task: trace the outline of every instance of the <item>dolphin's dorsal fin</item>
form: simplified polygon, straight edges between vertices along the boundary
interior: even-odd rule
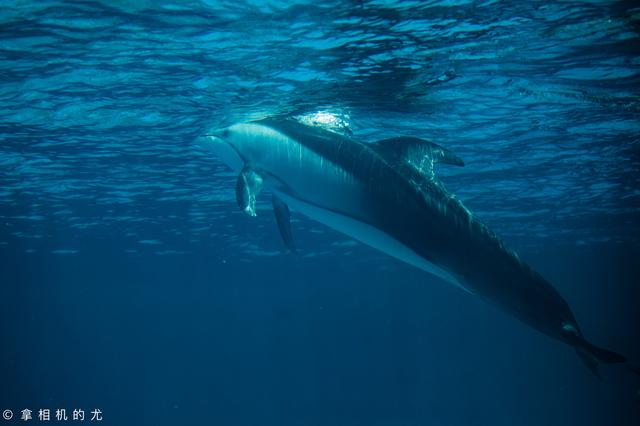
[[[255,217],[256,215],[256,199],[263,186],[263,179],[261,175],[246,164],[238,177],[236,188],[236,200],[241,210],[250,216]]]
[[[378,141],[370,145],[374,150],[393,165],[404,164],[411,166],[423,174],[433,174],[433,167],[434,163],[440,163],[460,166],[464,166],[464,161],[459,157],[449,150],[439,145],[429,141],[415,137],[396,137]]]
[[[282,239],[289,250],[294,253],[298,253],[293,240],[290,222],[290,212],[287,204],[274,194],[272,194],[272,204],[277,223]]]

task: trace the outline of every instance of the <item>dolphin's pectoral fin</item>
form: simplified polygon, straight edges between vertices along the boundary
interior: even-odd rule
[[[464,166],[464,161],[459,157],[449,150],[435,143],[414,137],[397,137],[378,141],[370,145],[372,148],[393,165],[406,164],[425,174],[433,174],[433,167],[434,163],[440,163],[460,166]]]
[[[277,223],[282,239],[291,252],[297,253],[297,251],[293,241],[290,222],[290,212],[286,203],[284,202],[273,193],[272,200],[273,208]]]
[[[260,174],[248,166],[245,166],[238,177],[236,188],[236,199],[239,206],[248,216],[256,217],[256,199],[263,186],[263,179]]]

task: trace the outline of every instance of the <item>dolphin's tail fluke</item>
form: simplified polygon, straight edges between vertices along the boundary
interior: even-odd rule
[[[598,371],[598,365],[601,364],[622,363],[626,362],[626,358],[618,353],[601,348],[598,347],[590,343],[581,336],[575,336],[573,344],[575,350],[578,355],[585,364],[597,377],[601,378],[601,377]]]

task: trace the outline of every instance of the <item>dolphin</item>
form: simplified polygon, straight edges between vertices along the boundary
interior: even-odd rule
[[[256,198],[264,186],[270,190],[277,224],[285,244],[291,251],[297,251],[291,232],[289,207],[350,237],[440,278],[486,300],[537,330],[572,347],[591,371],[598,376],[598,365],[602,363],[619,363],[627,361],[622,355],[595,346],[585,339],[568,304],[551,284],[529,266],[490,229],[445,188],[433,171],[436,164],[464,166],[463,160],[447,149],[435,143],[415,137],[399,137],[364,143],[321,127],[307,125],[291,118],[269,118],[256,121],[237,124],[203,137],[203,145],[239,174],[236,186],[236,197],[241,210],[250,216],[256,216]]]

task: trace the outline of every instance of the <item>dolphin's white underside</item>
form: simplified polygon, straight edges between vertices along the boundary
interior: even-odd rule
[[[452,275],[428,261],[403,244],[377,228],[361,221],[305,202],[296,198],[276,191],[277,195],[293,209],[311,218],[378,250],[404,262],[437,276],[446,281],[466,290]]]

